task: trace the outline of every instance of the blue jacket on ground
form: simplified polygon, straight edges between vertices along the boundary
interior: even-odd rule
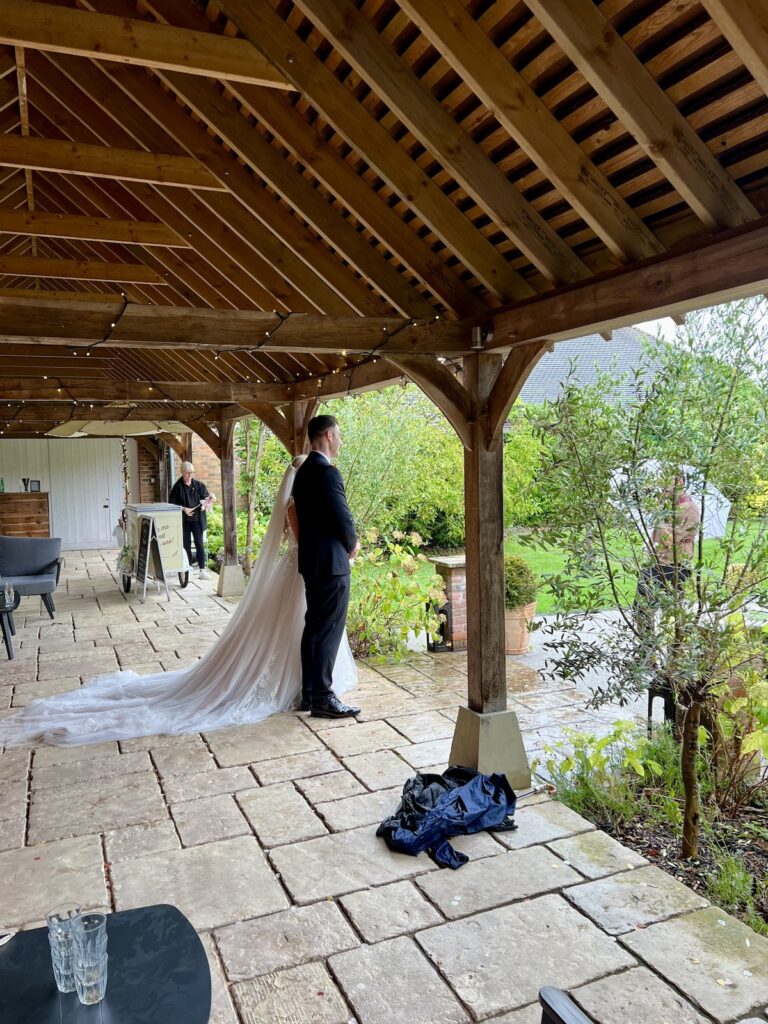
[[[453,836],[471,834],[484,830],[505,831],[517,828],[513,820],[516,798],[503,774],[483,775],[472,769],[451,766],[443,775],[419,774],[405,782],[401,802],[395,812],[378,827],[377,836],[383,837],[391,850],[415,856],[426,849],[436,863],[456,869],[469,860],[466,855],[455,850],[447,840]]]

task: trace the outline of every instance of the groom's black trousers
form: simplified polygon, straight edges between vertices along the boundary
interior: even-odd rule
[[[345,628],[349,596],[350,578],[348,573],[320,578],[304,577],[307,607],[301,647],[302,681],[303,697],[309,700],[313,706],[321,704],[332,694],[332,674],[338,650]]]

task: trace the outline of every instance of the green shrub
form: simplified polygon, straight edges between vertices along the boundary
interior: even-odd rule
[[[396,531],[391,540],[381,540],[375,531],[370,531],[365,538],[364,546],[353,567],[347,629],[353,653],[358,657],[403,657],[407,652],[407,642],[411,633],[417,636],[426,630],[429,635],[436,636],[440,623],[437,611],[445,602],[442,580],[437,574],[427,571],[426,557],[417,551],[423,541],[416,532],[407,535]]]
[[[508,609],[512,609],[532,603],[536,600],[538,585],[537,578],[523,558],[515,555],[506,555],[505,560],[505,604]]]

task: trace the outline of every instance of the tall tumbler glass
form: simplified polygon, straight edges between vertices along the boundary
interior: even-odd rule
[[[74,968],[75,986],[80,1002],[87,1005],[100,1002],[104,997],[107,981],[107,948],[106,915],[99,913],[88,913],[80,916],[73,931],[74,947]]]
[[[58,990],[65,993],[75,991],[73,933],[75,925],[81,914],[80,905],[68,904],[53,909],[47,916],[53,973]]]

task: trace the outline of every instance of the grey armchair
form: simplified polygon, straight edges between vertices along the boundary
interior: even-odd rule
[[[40,596],[50,616],[53,620],[55,609],[52,597],[58,584],[61,566],[60,558],[61,546],[61,538],[25,538],[0,536],[0,574],[4,582],[10,581],[13,585],[16,595],[14,608],[18,607],[21,596]]]

